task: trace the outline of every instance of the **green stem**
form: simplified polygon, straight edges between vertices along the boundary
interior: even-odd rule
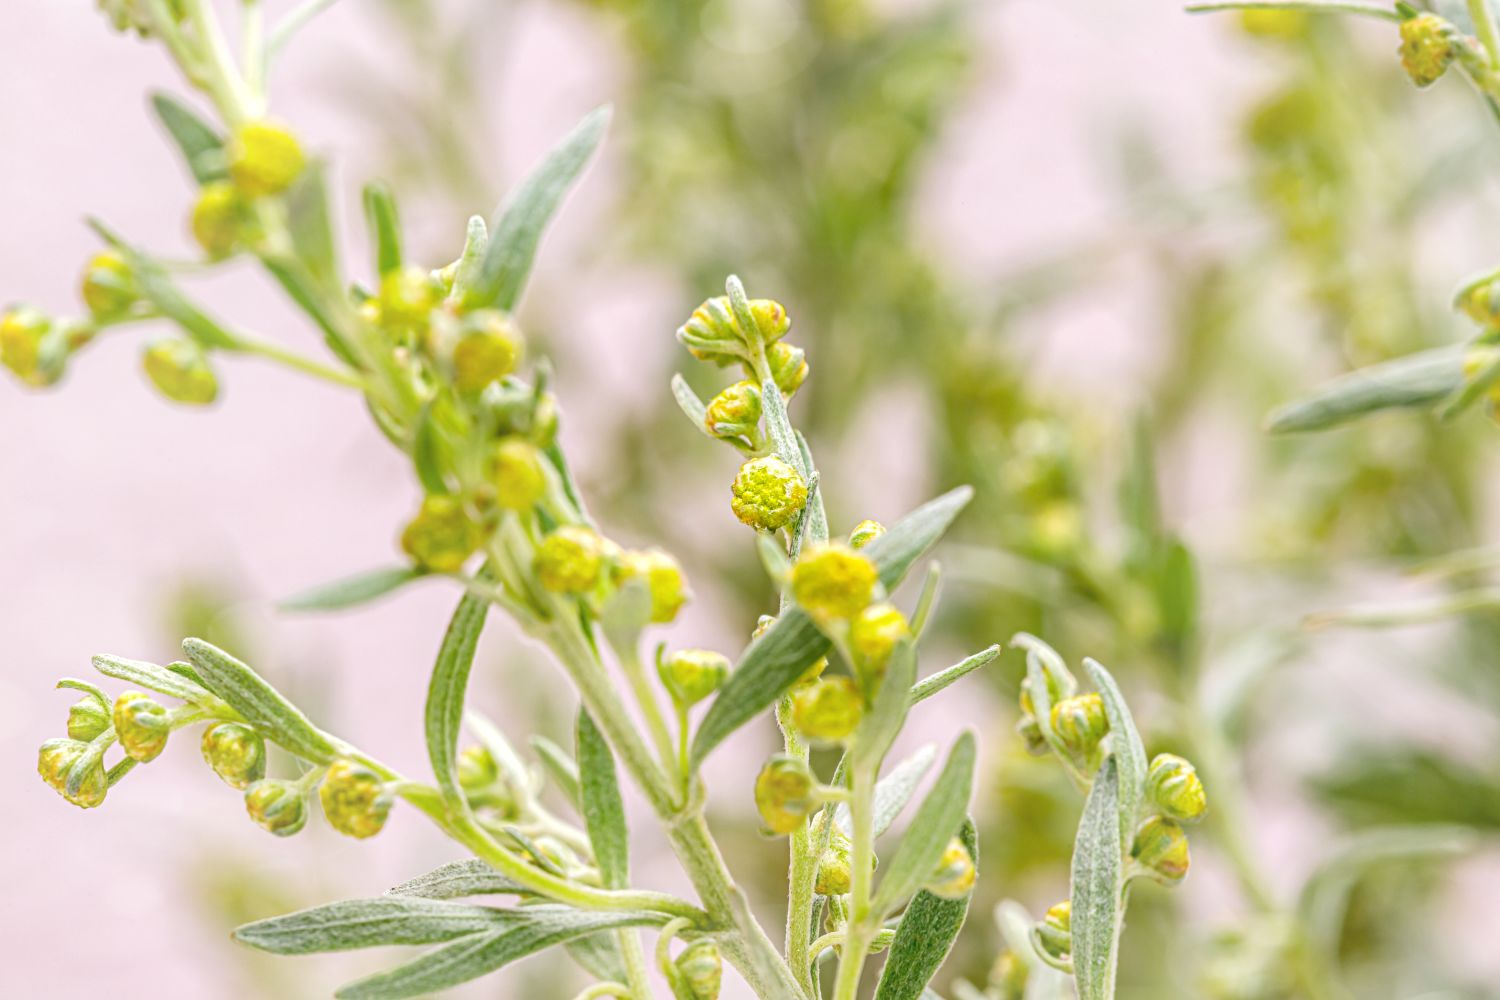
[[[645,719],[649,733],[655,744],[657,753],[664,768],[671,768],[678,757],[670,732],[653,688],[650,683],[638,652],[634,647],[621,651],[620,661],[637,703]]]
[[[820,857],[811,823],[803,823],[789,837],[788,890],[788,906],[785,933],[785,953],[792,962],[799,984],[807,996],[814,996],[810,950],[816,877]],[[779,707],[777,720],[782,723],[785,751],[806,763],[809,758],[809,748],[799,737],[794,728],[783,719]]]
[[[628,994],[635,1000],[652,1000],[649,976],[643,945],[638,932],[634,929],[626,928],[616,932],[617,941],[622,955],[629,985]]]
[[[244,352],[260,356],[333,384],[364,390],[367,386],[363,378],[351,372],[340,370],[269,342],[245,340],[241,339],[240,346]]]
[[[1492,69],[1500,68],[1500,31],[1497,27],[1494,11],[1487,0],[1467,0],[1467,8],[1487,57],[1487,64]]]
[[[601,982],[588,987],[575,995],[574,1000],[599,1000],[599,998],[619,998],[628,996],[632,994],[632,989],[624,984],[613,982]],[[642,994],[643,997],[649,998],[649,994]]]
[[[857,765],[850,770],[850,811],[853,830],[851,857],[851,914],[834,989],[834,1000],[856,1000],[859,984],[872,936],[879,929],[871,926],[871,887],[874,858],[873,814],[874,810],[874,783],[866,768]]]

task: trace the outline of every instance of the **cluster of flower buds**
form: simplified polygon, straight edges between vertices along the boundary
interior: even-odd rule
[[[172,731],[199,717],[198,710],[188,706],[170,710],[141,691],[127,691],[111,702],[101,690],[78,682],[64,682],[64,686],[78,687],[85,696],[69,708],[66,738],[48,740],[39,749],[38,770],[44,781],[72,804],[89,809],[103,803],[109,788],[136,764],[147,763],[161,755]],[[117,743],[126,758],[110,770],[104,766],[104,752]]]
[[[1417,87],[1427,87],[1434,83],[1443,75],[1454,58],[1461,43],[1459,33],[1455,26],[1440,16],[1429,13],[1419,13],[1402,21],[1399,28],[1401,42],[1399,50],[1402,66]]]
[[[659,676],[673,703],[680,711],[685,711],[707,698],[720,688],[727,679],[730,671],[730,663],[726,656],[714,651],[701,649],[687,649],[663,657],[659,650],[657,665]]]
[[[1471,341],[1464,356],[1463,371],[1466,380],[1477,378],[1494,364],[1500,363],[1500,278],[1489,275],[1462,287],[1455,298],[1454,306],[1482,328],[1481,333]],[[1500,383],[1495,383],[1486,392],[1487,409],[1492,419],[1500,421]]]

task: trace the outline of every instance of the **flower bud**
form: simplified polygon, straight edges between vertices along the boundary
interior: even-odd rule
[[[382,279],[377,300],[381,325],[392,332],[407,333],[423,330],[428,326],[431,312],[441,299],[441,288],[432,278],[428,271],[415,267],[404,267],[387,273]]]
[[[1165,885],[1177,884],[1186,876],[1190,863],[1187,837],[1181,826],[1173,820],[1154,815],[1139,826],[1131,848],[1131,856],[1147,876]]]
[[[362,840],[379,833],[387,818],[392,802],[381,777],[368,767],[348,759],[338,759],[330,765],[319,788],[319,797],[326,818],[337,832]]]
[[[95,697],[88,696],[81,699],[69,708],[67,731],[70,739],[86,743],[94,739],[112,725],[110,710]]]
[[[1206,811],[1206,797],[1204,787],[1194,767],[1188,760],[1174,754],[1159,754],[1151,762],[1147,776],[1148,794],[1161,813],[1171,819],[1183,822],[1194,822],[1202,818]]]
[[[701,649],[680,650],[658,663],[658,671],[662,681],[674,703],[685,709],[694,705],[713,694],[726,680],[730,671],[730,662],[725,656],[714,651]]]
[[[296,834],[305,826],[308,813],[305,793],[301,787],[294,782],[275,779],[262,779],[254,782],[246,789],[245,799],[247,811],[253,821],[267,831],[277,836],[284,837]]]
[[[1101,741],[1108,732],[1108,722],[1102,700],[1095,692],[1063,699],[1053,704],[1051,712],[1051,726],[1072,759],[1087,771],[1091,771],[1099,765]]]
[[[7,309],[0,317],[0,361],[22,380],[34,385],[43,384],[44,380],[41,376],[41,350],[42,340],[50,328],[50,322],[44,314],[30,307],[18,306]]]
[[[209,364],[205,353],[194,341],[177,337],[158,337],[148,344],[143,356],[143,364],[147,375],[159,392],[169,400],[190,405],[208,405],[216,399],[218,388],[217,378]]]
[[[976,871],[973,859],[963,841],[954,837],[950,841],[932,875],[924,887],[927,892],[945,899],[959,899],[971,893],[975,882]]]
[[[438,494],[424,497],[419,513],[404,527],[400,540],[401,547],[418,565],[439,572],[458,572],[482,542],[481,530],[470,518],[461,500],[454,496]]]
[[[542,499],[547,490],[547,479],[542,457],[536,447],[523,439],[512,437],[500,443],[495,452],[492,462],[492,481],[496,491],[496,500],[502,508],[519,511],[529,509]]]
[[[524,341],[519,330],[507,314],[497,310],[485,309],[471,314],[465,318],[452,352],[455,387],[462,393],[473,393],[515,371],[519,366],[524,355]]]
[[[1066,960],[1071,953],[1071,902],[1066,900],[1054,905],[1048,909],[1043,919],[1035,928],[1037,942],[1048,955],[1057,960]]]
[[[867,686],[883,677],[891,654],[898,643],[910,636],[910,629],[902,612],[890,603],[878,603],[867,606],[851,620],[848,640],[855,670]]]
[[[264,777],[267,757],[265,742],[253,728],[243,724],[226,722],[210,726],[204,731],[201,742],[201,750],[205,761],[221,779],[232,787],[243,790]]]
[[[118,697],[113,705],[112,720],[120,746],[128,756],[142,763],[153,761],[164,749],[171,731],[167,709],[142,692],[128,691]]]
[[[791,323],[790,318],[785,309],[780,303],[767,299],[754,299],[749,301],[750,312],[755,321],[766,344],[770,344],[778,340],[789,331]]]
[[[875,539],[885,534],[886,530],[882,524],[869,518],[860,522],[851,532],[848,542],[850,547],[857,550],[862,548]]]
[[[484,746],[469,746],[461,751],[457,760],[458,785],[466,791],[475,791],[489,787],[499,780],[499,771],[498,766],[491,753]]]
[[[851,852],[848,838],[835,829],[830,840],[829,845],[821,857],[815,880],[814,890],[817,894],[825,896],[842,896],[851,892],[852,880]]]
[[[688,321],[677,331],[677,337],[695,358],[724,366],[736,360],[748,360],[749,356],[743,337],[733,316],[727,295],[708,299],[694,310]]]
[[[771,758],[760,771],[755,784],[755,799],[757,808],[768,832],[774,835],[784,835],[795,831],[806,817],[818,808],[815,781],[806,763],[791,755],[779,754]]]
[[[245,241],[248,228],[248,213],[237,189],[227,181],[210,182],[201,189],[192,209],[190,225],[193,236],[208,257],[215,260],[226,257]]]
[[[541,585],[550,592],[562,594],[579,594],[593,589],[599,582],[606,552],[606,542],[593,530],[578,526],[562,526],[546,536],[536,550],[533,565]]]
[[[844,740],[855,731],[863,715],[864,701],[858,685],[853,679],[842,675],[820,679],[792,695],[792,721],[797,731],[810,740],[827,743],[836,743]]]
[[[754,445],[758,437],[762,408],[761,391],[753,381],[741,381],[719,392],[707,406],[704,420],[706,429],[717,438]]]
[[[69,802],[81,808],[94,808],[103,803],[108,790],[108,777],[102,763],[102,753],[95,751],[86,743],[70,739],[54,739],[46,742],[39,748],[38,769],[43,780]]]
[[[644,579],[650,594],[651,602],[650,622],[660,624],[671,623],[691,595],[680,566],[671,555],[662,550],[654,549],[627,551],[620,556],[612,573],[617,586],[631,579]]]
[[[1465,289],[1458,298],[1456,304],[1461,311],[1476,323],[1489,327],[1500,325],[1500,280],[1490,279],[1481,282]]]
[[[677,995],[685,1000],[719,1000],[723,970],[721,957],[717,947],[711,940],[701,939],[687,945],[674,962],[675,977],[679,991]]]
[[[277,194],[289,188],[302,173],[306,165],[306,158],[296,137],[283,125],[265,121],[247,122],[237,128],[229,145],[229,173],[236,187],[247,196],[252,198]]]
[[[1447,21],[1433,14],[1423,13],[1401,22],[1399,29],[1401,40],[1399,51],[1402,65],[1415,85],[1419,87],[1429,86],[1442,76],[1455,55],[1454,31]]]
[[[809,373],[809,367],[804,350],[783,342],[779,342],[769,346],[766,351],[767,360],[773,380],[784,395],[788,397],[792,396],[805,381]]]
[[[766,456],[746,462],[741,468],[732,485],[732,511],[741,522],[760,531],[776,531],[790,523],[807,502],[808,492],[806,482],[797,470],[776,456]]]
[[[95,255],[85,268],[81,281],[81,297],[92,314],[99,319],[113,318],[126,311],[140,297],[133,274],[126,260],[117,251],[109,250]]]
[[[1029,976],[1029,969],[1025,962],[1021,960],[1015,952],[1007,948],[998,956],[991,969],[989,977],[990,985],[998,994],[996,1000],[1024,1000]]]
[[[791,569],[791,590],[796,601],[813,619],[824,620],[852,618],[871,603],[879,577],[875,564],[868,558],[843,545],[835,543],[811,547],[801,555]]]

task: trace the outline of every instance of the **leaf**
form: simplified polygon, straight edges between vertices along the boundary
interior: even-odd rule
[[[211,703],[214,699],[208,690],[174,672],[152,663],[134,660],[107,654],[100,654],[92,658],[93,667],[104,675],[191,703],[200,704]]]
[[[151,102],[156,115],[178,148],[195,180],[201,185],[226,178],[228,173],[223,138],[217,131],[188,107],[166,93],[158,92],[151,95]]]
[[[628,833],[614,757],[598,728],[586,711],[580,710],[577,722],[577,740],[581,809],[604,887],[610,889],[624,888],[628,881]]]
[[[329,738],[312,724],[305,715],[248,666],[224,651],[201,639],[187,637],[181,645],[209,689],[235,709],[252,725],[273,741],[301,759],[325,765],[337,755]]]
[[[417,897],[442,900],[489,894],[506,894],[531,895],[531,891],[503,875],[483,860],[475,858],[448,863],[387,890],[386,895]]]
[[[1119,818],[1119,796],[1118,757],[1110,753],[1098,771],[1088,797],[1074,847],[1072,867],[1071,915],[1072,955],[1078,1000],[1114,1000],[1116,957],[1121,920],[1122,842]]]
[[[874,835],[878,837],[886,831],[905,806],[936,759],[936,746],[928,743],[894,768],[876,784],[873,823]],[[834,821],[847,837],[853,837],[852,819],[847,803],[839,803],[834,813]]]
[[[870,910],[882,918],[919,889],[931,876],[949,842],[964,822],[972,790],[976,751],[973,733],[965,730],[955,743],[942,770],[904,834],[873,893]]]
[[[1400,21],[1403,17],[1389,4],[1370,3],[1359,0],[1214,0],[1207,2],[1190,4],[1184,9],[1191,13],[1202,13],[1232,10],[1300,10],[1315,13],[1334,13],[1366,16],[1391,21]]]
[[[481,932],[492,932],[510,923],[512,911],[411,896],[385,896],[372,899],[340,901],[244,925],[233,931],[237,941],[280,956],[351,950],[381,945],[438,943]]]
[[[240,340],[191,302],[175,285],[164,268],[146,253],[128,243],[112,230],[97,219],[89,219],[91,227],[125,258],[134,276],[142,297],[153,305],[162,315],[175,323],[192,339],[206,349],[241,350]]]
[[[1273,433],[1291,433],[1324,430],[1384,409],[1430,405],[1459,390],[1464,381],[1462,348],[1448,346],[1413,354],[1353,371],[1326,383],[1307,397],[1274,410],[1267,418],[1267,429]]]
[[[386,185],[379,183],[371,183],[365,186],[362,199],[368,227],[373,245],[376,274],[382,276],[400,268],[403,261],[400,223],[394,195]]]
[[[1381,751],[1368,750],[1346,755],[1340,769],[1313,782],[1321,801],[1329,803],[1339,814],[1358,824],[1451,824],[1500,830],[1500,773],[1477,770],[1461,762],[1417,748],[1401,748]]]
[[[567,799],[577,808],[581,808],[580,779],[578,766],[565,750],[543,736],[538,735],[530,737],[530,745],[550,777]]]
[[[1145,796],[1145,784],[1149,764],[1143,743],[1128,706],[1111,674],[1097,661],[1085,657],[1084,666],[1100,694],[1109,724],[1111,755],[1116,758],[1120,833],[1121,843],[1128,843],[1133,837],[1141,804]]]
[[[886,672],[868,712],[863,717],[849,752],[851,767],[877,769],[903,726],[911,703],[911,689],[915,681],[916,665],[915,647],[911,639],[905,639],[891,652]]]
[[[436,992],[476,979],[520,958],[556,945],[607,930],[663,923],[666,917],[658,914],[625,912],[588,912],[555,905],[539,905],[511,911],[508,923],[501,929],[462,938],[428,952],[406,964],[343,986],[335,995],[343,1000],[400,1000]]]
[[[512,193],[490,224],[490,235],[483,260],[473,284],[465,290],[464,304],[471,308],[492,305],[507,311],[514,311],[530,271],[542,234],[569,189],[577,179],[603,137],[612,112],[606,105],[588,114]]]
[[[311,285],[311,280],[300,263],[289,258],[284,259],[270,256],[260,256],[261,264],[289,296],[315,323],[322,332],[329,348],[345,363],[356,369],[363,367],[357,355],[339,329],[334,319],[320,301],[317,293]]]
[[[905,910],[888,954],[875,995],[875,1000],[918,1000],[947,957],[965,921],[969,906],[970,894],[957,899],[942,898],[926,891],[919,891]],[[978,867],[977,837],[972,820],[965,820],[959,835]]]
[[[628,974],[620,949],[617,935],[610,933],[601,933],[571,940],[564,946],[569,955],[584,969],[600,981],[626,982]]]
[[[409,566],[391,566],[370,570],[316,587],[280,602],[277,606],[280,610],[296,612],[341,610],[358,606],[380,598],[425,575],[423,570]]]
[[[694,736],[690,761],[694,768],[732,732],[773,705],[814,661],[826,654],[831,644],[800,608],[790,607],[743,653],[735,670],[713,701]],[[890,591],[898,585],[913,563],[937,541],[971,497],[973,489],[963,486],[933,500],[895,523],[888,531],[861,550],[878,564],[882,584]]]
[[[1198,623],[1198,585],[1196,565],[1191,550],[1179,540],[1174,538],[1167,543],[1162,553],[1157,582],[1157,599],[1161,617],[1161,636],[1179,656],[1195,633]]]
[[[1001,653],[1002,647],[996,644],[970,656],[961,661],[918,682],[912,687],[912,703],[915,704],[933,696],[950,686],[968,674],[994,661]]]
[[[430,761],[444,801],[461,812],[467,809],[467,802],[458,783],[456,762],[458,739],[463,717],[466,688],[480,633],[490,604],[485,598],[466,593],[455,611],[439,651],[429,685],[425,714],[425,732]]]
[[[433,401],[429,400],[423,405],[418,413],[412,434],[411,451],[413,463],[419,479],[426,493],[430,495],[443,495],[449,493],[449,485],[442,471],[444,467],[442,441],[433,412]]]
[[[480,216],[471,216],[467,223],[464,248],[459,259],[455,274],[451,298],[457,301],[464,301],[468,290],[480,275],[488,243],[488,230],[485,220]]]
[[[314,161],[303,172],[286,196],[289,229],[294,253],[314,282],[334,290],[340,286],[338,260],[324,164]]]
[[[707,425],[707,410],[705,405],[681,374],[674,373],[670,383],[673,396],[680,409],[689,420],[700,432],[713,439],[718,440]]]

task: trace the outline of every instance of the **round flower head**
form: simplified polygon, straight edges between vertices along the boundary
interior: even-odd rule
[[[293,835],[304,828],[307,818],[306,794],[295,783],[276,779],[261,779],[252,783],[246,790],[245,801],[248,814],[261,827],[274,835],[284,837]]]
[[[1035,928],[1035,938],[1045,952],[1053,958],[1064,960],[1071,954],[1071,902],[1066,900],[1053,905],[1048,909],[1043,919]]]
[[[898,643],[910,636],[910,629],[902,612],[890,603],[871,604],[863,609],[851,620],[848,640],[856,671],[866,683],[883,678],[891,653]]]
[[[863,714],[864,702],[859,687],[853,679],[842,676],[821,678],[792,696],[792,718],[794,727],[807,738],[816,742],[831,743],[841,742],[850,736],[858,726]]]
[[[767,360],[773,380],[784,395],[790,398],[805,381],[809,373],[809,369],[804,350],[783,342],[779,342],[769,346],[766,351]]]
[[[797,829],[807,816],[817,808],[816,783],[806,763],[793,756],[781,754],[772,757],[760,771],[755,784],[755,797],[757,808],[767,830],[774,835],[786,835]]]
[[[441,299],[441,290],[428,272],[418,267],[406,267],[389,272],[381,279],[378,301],[380,323],[392,332],[407,333],[425,329],[429,322],[431,312]]]
[[[750,312],[764,341],[768,345],[784,336],[790,329],[791,321],[786,309],[777,301],[766,299],[754,299],[749,302]]]
[[[742,523],[761,531],[775,531],[789,524],[806,503],[808,495],[807,485],[799,472],[776,456],[768,456],[745,462],[732,484],[732,508],[735,515]]]
[[[690,649],[679,651],[659,662],[658,669],[662,681],[674,703],[684,708],[691,707],[714,693],[728,677],[731,665],[726,657],[712,650]]]
[[[46,742],[39,748],[38,771],[44,781],[70,803],[81,808],[94,808],[103,803],[108,790],[108,778],[102,762],[102,754],[91,750],[89,744],[70,739],[54,739]]]
[[[1432,14],[1424,13],[1402,21],[1399,28],[1401,43],[1399,50],[1403,67],[1417,87],[1429,86],[1442,76],[1455,55],[1453,29],[1444,19]]]
[[[112,724],[111,713],[96,697],[88,696],[83,698],[70,707],[67,725],[69,739],[86,743],[97,737]]]
[[[534,445],[520,438],[508,438],[497,447],[492,462],[492,479],[496,492],[496,500],[501,507],[512,510],[528,510],[541,500],[546,493],[547,483],[542,456]]]
[[[929,892],[944,899],[960,899],[969,894],[974,886],[976,874],[974,862],[965,844],[959,838],[952,838],[949,843],[931,877],[924,887]]]
[[[691,595],[681,568],[675,559],[664,550],[654,549],[624,552],[619,558],[614,573],[617,585],[634,578],[644,580],[649,590],[651,601],[650,621],[657,624],[672,622]]]
[[[348,759],[338,759],[330,765],[319,788],[319,797],[326,819],[339,832],[358,839],[368,838],[380,832],[390,810],[391,800],[379,775],[364,765]]]
[[[245,240],[247,215],[245,205],[234,185],[224,181],[210,182],[201,189],[192,209],[190,225],[193,236],[208,257],[218,259],[228,256]]]
[[[1062,699],[1052,706],[1050,721],[1052,728],[1074,761],[1090,772],[1099,764],[1101,741],[1110,729],[1102,700],[1096,692]]]
[[[536,550],[534,565],[540,583],[548,591],[561,594],[579,594],[593,589],[599,583],[605,555],[605,542],[597,533],[588,528],[576,526],[562,526],[545,537]]]
[[[885,527],[880,523],[869,518],[860,522],[851,532],[849,539],[850,547],[857,550],[863,548],[871,542],[886,533]]]
[[[0,361],[21,379],[32,384],[40,384],[41,342],[51,325],[45,314],[28,307],[13,307],[5,311],[0,317]]]
[[[90,260],[83,273],[80,290],[83,301],[93,315],[102,319],[113,318],[124,312],[140,297],[131,269],[122,255],[115,251],[109,250],[97,254]]]
[[[1196,822],[1206,813],[1206,797],[1204,787],[1193,765],[1187,759],[1171,754],[1159,754],[1152,761],[1148,770],[1147,785],[1152,800],[1164,816],[1182,822]]]
[[[152,383],[163,396],[172,401],[190,405],[208,405],[216,399],[218,387],[217,378],[203,350],[190,339],[176,337],[161,337],[149,343],[143,355],[143,366]]]
[[[796,602],[815,620],[850,619],[871,603],[879,577],[875,564],[868,558],[843,545],[826,544],[809,548],[801,556],[791,569],[791,589]]]
[[[759,387],[752,381],[741,381],[720,391],[707,406],[704,421],[706,429],[716,437],[726,440],[744,439],[753,443],[757,433],[762,411],[762,401]]]
[[[457,766],[459,784],[465,791],[473,791],[486,788],[499,780],[499,771],[498,766],[491,753],[484,746],[470,746],[461,751],[458,757]]]
[[[848,838],[835,829],[832,833],[827,850],[823,854],[815,878],[814,892],[824,896],[839,896],[849,894],[852,884],[851,850]]]
[[[219,723],[206,729],[202,735],[201,748],[204,759],[219,777],[232,787],[243,790],[264,777],[266,762],[266,749],[264,741],[252,727],[237,723]]]
[[[1131,849],[1131,857],[1150,878],[1165,885],[1171,885],[1181,881],[1187,874],[1190,862],[1187,837],[1181,826],[1176,822],[1161,816],[1155,816],[1146,820],[1137,830]]]
[[[419,512],[404,528],[400,539],[402,548],[418,565],[439,572],[457,572],[477,549],[482,541],[480,528],[473,522],[459,499],[448,495],[429,495],[424,498]]]
[[[113,706],[112,721],[121,747],[129,757],[143,763],[154,760],[164,749],[171,731],[166,708],[142,692],[128,691],[118,697]]]
[[[687,1000],[718,1000],[721,990],[723,967],[718,947],[711,940],[700,939],[689,944],[674,961],[675,978],[681,989],[677,995]]]
[[[229,149],[229,173],[236,187],[248,197],[258,197],[277,194],[289,188],[302,173],[306,165],[306,158],[296,137],[285,126],[265,120],[244,123],[234,132]]]
[[[519,330],[505,313],[495,310],[482,310],[465,317],[452,353],[455,386],[462,393],[473,393],[515,371],[524,357],[524,341]]]

